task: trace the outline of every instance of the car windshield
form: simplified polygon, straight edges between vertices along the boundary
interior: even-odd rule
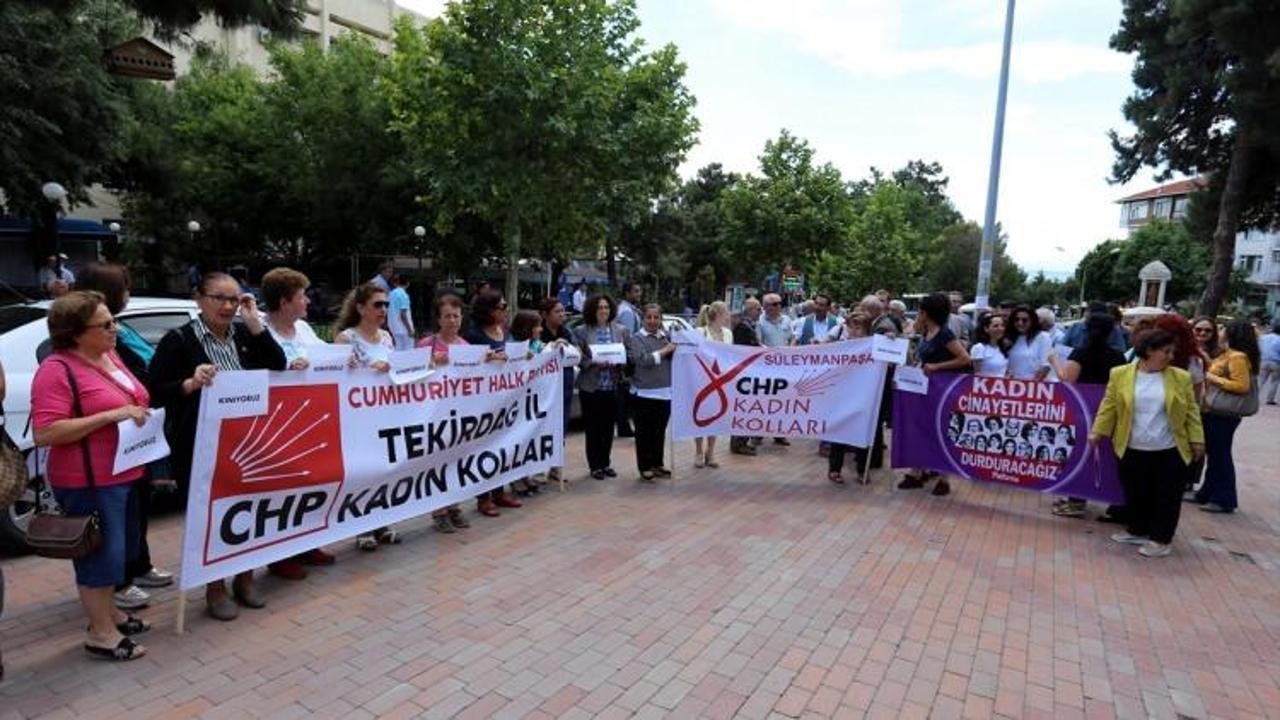
[[[17,328],[45,317],[47,313],[46,309],[22,305],[0,307],[0,334],[7,333]]]

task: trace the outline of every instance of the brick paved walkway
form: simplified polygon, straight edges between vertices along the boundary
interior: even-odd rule
[[[193,597],[188,636],[171,633],[176,593],[163,590],[146,616],[155,622],[146,659],[122,666],[94,662],[79,649],[83,624],[68,565],[34,558],[5,559],[10,604],[0,630],[9,676],[0,687],[0,718],[45,716],[210,717],[652,717],[1154,717],[1280,717],[1280,410],[1270,407],[1243,426],[1237,445],[1244,511],[1230,518],[1187,511],[1171,558],[1150,561],[1106,540],[1110,525],[1051,517],[1045,496],[960,482],[948,499],[894,489],[885,472],[869,487],[831,487],[811,442],[766,450],[759,459],[725,457],[720,471],[692,471],[687,447],[681,458],[687,473],[675,486],[643,487],[628,479],[575,482],[566,495],[545,495],[498,519],[479,518],[466,533],[440,537],[420,522],[409,524],[404,545],[361,556],[344,544],[337,564],[300,583],[266,580],[271,606],[227,625],[208,620]],[[180,518],[158,519],[152,540],[160,561],[174,567]],[[630,442],[622,440],[615,465],[629,468]],[[581,435],[571,439],[571,458],[581,459]]]

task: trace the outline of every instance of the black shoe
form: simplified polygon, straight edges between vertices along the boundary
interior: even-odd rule
[[[939,479],[930,493],[935,496],[944,496],[950,494],[950,487],[948,481],[944,479]]]
[[[610,467],[606,467],[601,471],[606,477],[611,478],[616,478],[618,474],[614,469]]]
[[[897,485],[898,489],[918,489],[924,487],[924,480],[922,476],[907,474],[909,475],[904,476],[903,480]]]
[[[788,439],[779,437],[774,439],[774,444],[781,446],[790,446],[791,444]]]
[[[604,480],[606,476],[603,470],[593,470],[590,474],[591,477],[596,480]]]
[[[1216,503],[1210,502],[1206,502],[1199,507],[1200,510],[1207,513],[1222,514],[1230,514],[1234,512],[1234,509],[1228,509]]]

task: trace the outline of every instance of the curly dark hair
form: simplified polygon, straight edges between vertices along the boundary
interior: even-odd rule
[[[589,297],[584,305],[583,316],[584,324],[594,327],[597,325],[597,320],[596,311],[600,301],[604,301],[608,303],[609,307],[609,312],[607,323],[612,323],[616,317],[617,311],[617,307],[615,301],[606,293],[598,293]]]
[[[945,327],[949,321],[951,303],[949,298],[945,293],[934,292],[921,299],[920,306],[920,314],[926,317],[937,326]]]
[[[477,294],[472,300],[471,319],[473,326],[477,328],[486,328],[496,323],[496,314],[507,306],[501,292],[491,289],[486,289]]]

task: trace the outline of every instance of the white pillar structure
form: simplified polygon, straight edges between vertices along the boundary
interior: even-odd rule
[[[1140,291],[1138,300],[1140,305],[1164,308],[1167,285],[1172,276],[1170,269],[1163,262],[1155,260],[1143,267],[1140,271],[1138,277],[1140,281]]]

